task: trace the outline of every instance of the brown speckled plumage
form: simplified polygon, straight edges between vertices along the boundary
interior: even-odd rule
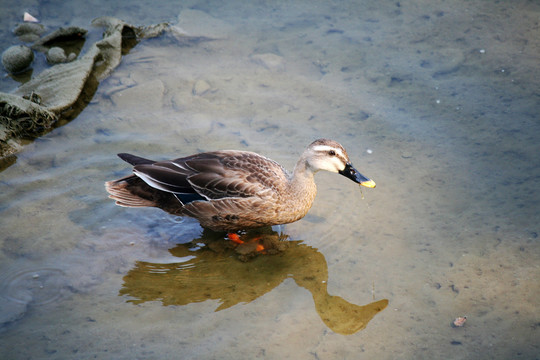
[[[172,214],[197,218],[202,226],[217,231],[234,231],[293,222],[304,217],[310,208],[316,195],[314,175],[319,169],[339,173],[362,185],[374,187],[374,182],[362,176],[353,167],[344,148],[334,140],[320,139],[309,145],[300,158],[292,174],[287,171],[275,161],[252,152],[230,150],[207,152],[168,161],[154,161],[127,154],[118,154],[121,158],[134,166],[134,174],[117,180],[106,182],[106,189],[118,205],[129,207],[158,207]]]

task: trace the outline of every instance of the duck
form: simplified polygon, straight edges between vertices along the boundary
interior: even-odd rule
[[[117,154],[120,158],[133,166],[133,173],[120,179],[107,181],[105,185],[106,190],[117,205],[125,207],[156,207],[174,215],[191,217],[197,219],[202,227],[218,232],[232,233],[257,228],[291,223],[301,219],[307,214],[313,203],[317,192],[314,176],[318,171],[327,171],[339,174],[365,187],[375,188],[375,182],[358,172],[351,162],[345,148],[336,141],[328,139],[317,139],[310,144],[301,155],[292,173],[288,171],[277,162],[254,152],[235,150],[225,150],[204,152],[172,160],[156,161],[126,153]]]

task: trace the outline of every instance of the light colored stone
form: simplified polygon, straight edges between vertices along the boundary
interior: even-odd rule
[[[194,85],[192,90],[192,94],[197,96],[201,96],[205,94],[212,89],[209,83],[204,80],[197,80]]]
[[[401,157],[407,159],[412,158],[413,156],[413,154],[409,151],[404,150],[402,151],[401,152]]]
[[[281,72],[285,70],[285,63],[284,58],[280,56],[272,53],[267,53],[263,54],[256,54],[251,56],[251,60],[255,63],[271,71]]]

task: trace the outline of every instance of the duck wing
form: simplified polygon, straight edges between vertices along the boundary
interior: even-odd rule
[[[257,196],[269,196],[279,190],[278,186],[284,186],[288,181],[288,176],[286,172],[277,162],[252,152],[238,151],[218,151],[199,154],[193,157],[178,159],[173,161],[174,164],[193,169],[193,174],[186,178],[196,192],[210,200],[229,198],[243,198]]]
[[[134,173],[153,188],[178,195],[183,194],[197,194],[209,200],[229,198],[240,198],[256,196],[275,196],[288,181],[288,173],[279,164],[272,160],[252,152],[236,151],[230,151],[219,151],[202,153],[172,160],[155,162],[150,160],[127,154],[118,155],[124,160],[134,165]]]

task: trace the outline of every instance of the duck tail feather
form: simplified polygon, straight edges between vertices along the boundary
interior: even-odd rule
[[[126,162],[132,165],[148,164],[152,164],[156,162],[155,161],[127,153],[119,153],[118,156],[119,157]]]
[[[128,189],[129,181],[132,176],[121,179],[109,181],[105,183],[105,188],[109,194],[109,198],[115,200],[117,205],[125,207],[152,207],[157,206],[155,202],[151,200],[143,198],[134,194]]]

